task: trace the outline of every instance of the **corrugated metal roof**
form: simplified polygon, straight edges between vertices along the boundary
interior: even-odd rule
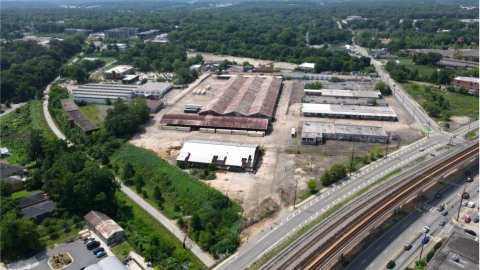
[[[91,211],[84,217],[105,239],[109,239],[114,233],[123,231],[123,229],[114,221],[106,215],[103,213],[96,211]]]
[[[207,115],[193,115],[181,114],[165,114],[161,119],[160,123],[166,125],[191,126],[202,127],[225,128],[236,129],[259,130],[267,130],[268,126],[268,119],[252,118],[226,117]]]
[[[75,103],[72,99],[68,98],[69,99],[65,99],[61,100],[62,107],[63,107],[66,112],[77,110],[79,110],[79,109]]]
[[[266,77],[255,76],[251,77],[237,76],[232,76],[215,94],[214,98],[203,108],[200,114],[212,114],[216,115],[237,114],[244,116],[260,115],[271,118],[275,107],[281,84],[282,78],[270,76]]]
[[[224,166],[237,166],[242,167],[243,165],[242,159],[246,159],[243,161],[254,160],[255,158],[258,145],[221,142],[194,140],[189,140],[184,143],[177,158],[177,161],[184,161],[188,156],[188,162],[203,163],[210,163],[214,161],[215,156],[219,162],[225,160]]]

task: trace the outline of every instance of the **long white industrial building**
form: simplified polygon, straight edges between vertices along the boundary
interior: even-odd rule
[[[397,116],[393,109],[389,107],[381,106],[367,106],[345,105],[323,104],[318,104],[304,103],[302,107],[302,111],[305,116],[327,117],[334,118],[342,118],[361,119],[382,120],[397,121]]]

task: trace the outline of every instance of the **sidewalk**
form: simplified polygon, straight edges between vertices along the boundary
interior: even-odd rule
[[[183,243],[184,236],[183,232],[172,222],[144,200],[129,188],[122,183],[121,183],[121,190],[134,201],[140,206],[144,208],[150,214],[162,224],[171,232]],[[214,260],[191,240],[187,237],[186,246],[208,267],[214,264]]]

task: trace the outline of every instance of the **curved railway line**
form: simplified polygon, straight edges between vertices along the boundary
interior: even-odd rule
[[[431,182],[459,166],[464,162],[478,155],[478,140],[465,146],[453,149],[431,160],[413,168],[378,186],[352,201],[324,221],[315,226],[283,250],[279,254],[263,265],[261,269],[321,269],[333,262],[343,250],[346,247],[360,236],[380,219],[402,204],[406,200]]]

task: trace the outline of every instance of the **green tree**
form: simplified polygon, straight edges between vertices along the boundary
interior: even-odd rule
[[[110,98],[106,98],[105,100],[105,104],[107,105],[111,105],[112,103]]]
[[[370,162],[369,156],[367,155],[366,155],[362,157],[362,162],[365,164],[369,164]]]
[[[11,108],[10,102],[8,101],[9,100],[5,101],[5,107],[7,108]]]
[[[347,175],[347,171],[345,165],[341,163],[337,163],[339,164],[335,164],[330,167],[330,171],[332,175],[332,179],[334,182],[339,180]]]
[[[377,157],[381,158],[379,157],[383,157],[384,150],[381,146],[377,145],[374,150],[375,150],[375,152],[377,156]]]
[[[33,129],[30,134],[27,145],[26,151],[27,157],[28,162],[35,161],[40,164],[42,163],[45,157],[44,149],[43,146],[45,143],[45,141],[41,130],[37,129]]]
[[[139,186],[143,187],[145,184],[143,177],[138,171],[135,175],[134,180],[135,184],[138,186]]]
[[[374,106],[378,105],[378,103],[376,99],[373,99],[372,102],[372,106]]]
[[[330,82],[337,83],[342,81],[337,77],[331,77]]]
[[[122,177],[124,181],[128,181],[130,179],[135,175],[135,171],[131,163],[127,161],[126,164],[125,162],[123,168],[122,173]]]
[[[450,124],[449,123],[445,123],[444,126],[447,130],[448,129],[450,128]]]
[[[346,163],[346,168],[349,172],[352,171],[352,172],[356,170],[357,160],[356,158],[349,157],[347,162]]]
[[[105,153],[104,152],[102,156],[101,163],[102,165],[106,165],[110,163],[110,161],[108,155]]]
[[[307,183],[307,185],[309,189],[310,192],[312,193],[316,190],[317,186],[317,184],[315,180],[316,179],[310,179]]]
[[[147,78],[143,78],[141,81],[141,85],[145,84],[149,81],[148,80]]]
[[[447,110],[443,110],[445,111],[441,111],[443,112],[441,113],[443,118],[445,119],[443,120],[450,121],[450,117],[452,116],[452,112]]]
[[[155,186],[153,196],[156,200],[160,201],[164,201],[163,200],[162,194],[159,187],[157,186]]]
[[[9,182],[11,181],[5,180],[0,180],[0,194],[2,198],[2,199],[7,197],[11,197],[13,190],[13,185]]]
[[[30,191],[34,190],[39,189],[41,188],[43,184],[40,170],[34,170],[33,173],[32,177],[26,179],[25,182],[25,188]]]
[[[375,160],[375,151],[376,150],[372,149],[370,150],[369,151],[369,159],[371,160]]]
[[[25,250],[30,249],[37,251],[41,250],[43,247],[39,239],[39,234],[33,221],[25,217],[19,218],[12,213],[6,213],[2,220],[1,233],[1,239],[2,259],[7,260],[11,259],[20,254]]]
[[[331,184],[333,182],[332,180],[332,176],[329,170],[326,170],[322,176],[321,177],[321,182],[323,186],[327,186]]]
[[[214,242],[214,238],[212,234],[208,232],[204,231],[201,231],[200,234],[199,239],[199,243],[200,247],[204,250],[208,250],[206,249]]]
[[[212,162],[212,164],[211,162],[208,166],[208,171],[213,172],[214,172],[218,169],[217,168],[216,164]]]
[[[201,221],[199,216],[197,215],[199,214],[194,214],[191,219],[190,222],[190,226],[196,231],[201,231],[202,229]]]
[[[21,212],[22,208],[20,206],[18,201],[10,197],[2,196],[1,199],[1,205],[0,203],[1,211],[1,216],[2,220],[3,218],[7,213],[11,213],[17,217],[21,216]]]
[[[177,221],[178,226],[181,228],[183,228],[186,224],[184,219],[183,218],[179,218]]]

